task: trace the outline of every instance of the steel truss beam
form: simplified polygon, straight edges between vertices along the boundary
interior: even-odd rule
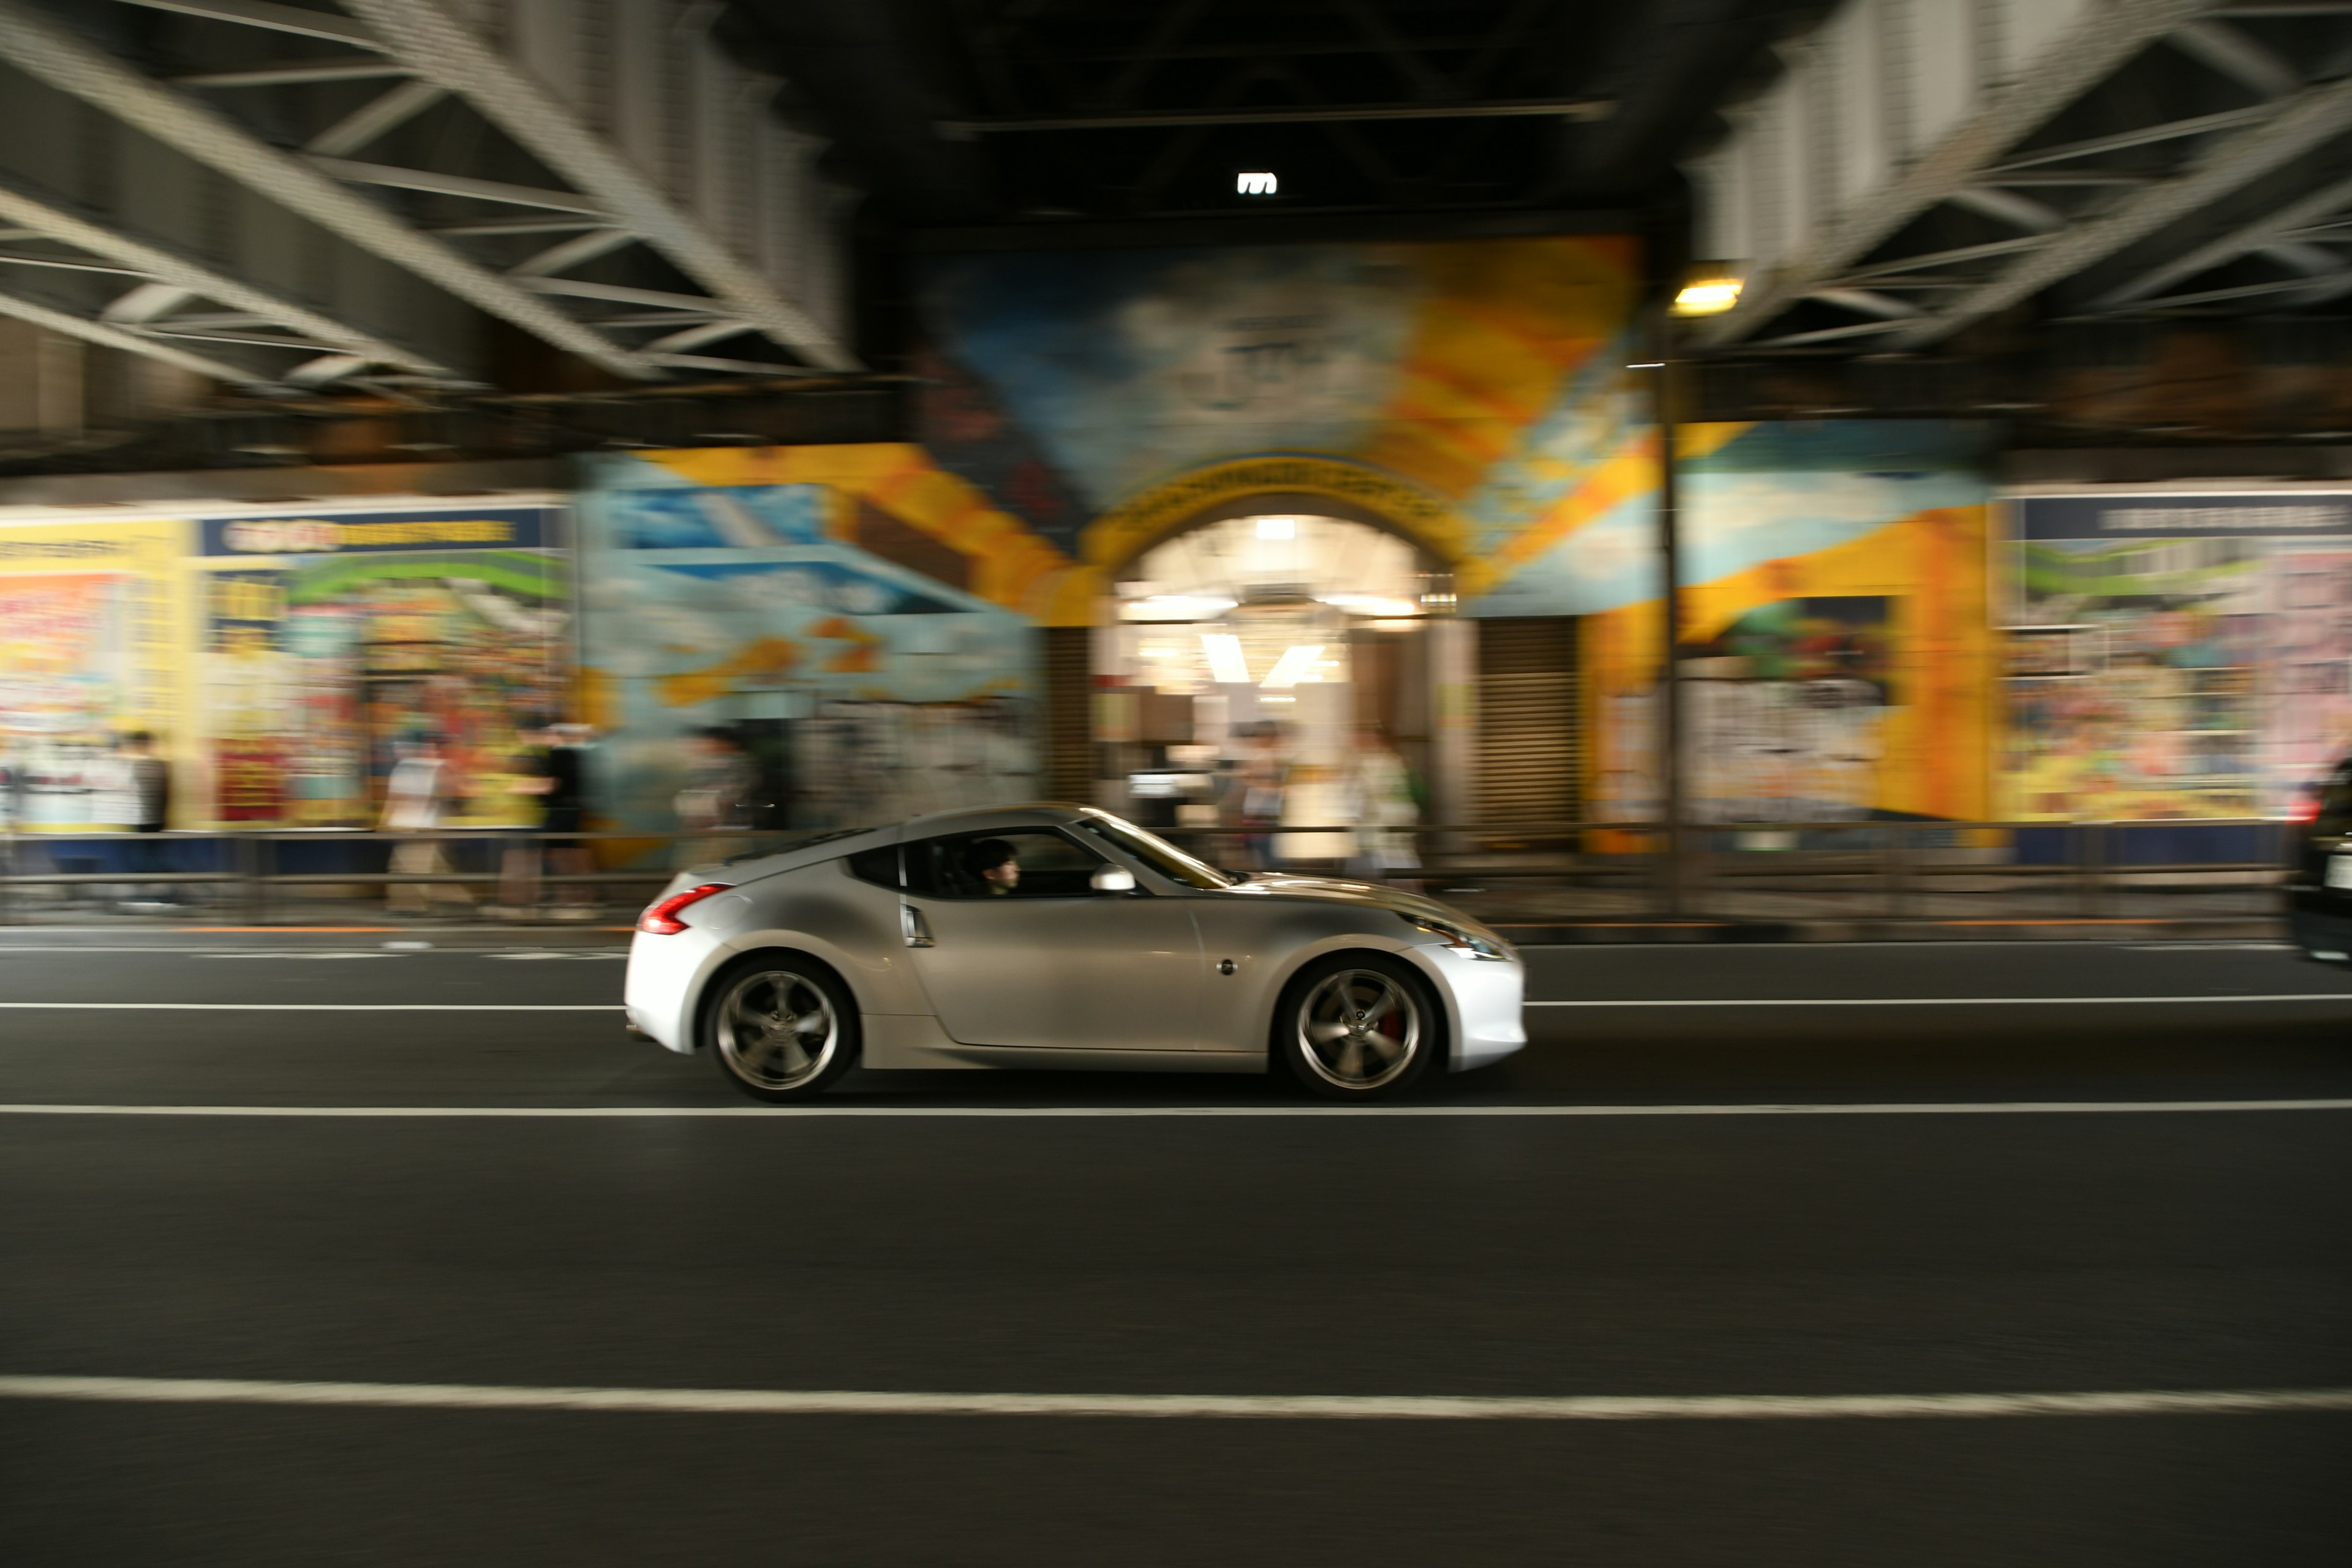
[[[0,54],[13,66],[93,106],[329,229],[358,247],[412,271],[479,308],[626,378],[658,378],[658,369],[433,237],[425,235],[308,163],[268,144],[219,111],[120,62],[21,0],[0,0]],[[210,0],[199,14],[290,32],[283,23],[223,13],[256,11],[343,23],[322,13]]]
[[[121,0],[125,4],[236,26],[261,39],[283,38],[295,56],[184,75],[173,85],[151,80],[20,0],[0,0],[0,58],[97,106],[361,247],[564,350],[632,380],[661,379],[671,368],[718,369],[716,360],[682,366],[671,336],[719,322],[769,338],[806,364],[837,372],[859,367],[818,317],[793,301],[581,115],[584,77],[567,102],[437,0],[337,0],[348,15],[253,0]],[[767,257],[814,260],[804,233],[830,247],[829,189],[777,161],[808,156],[792,133],[755,123],[772,88],[715,56],[704,36],[713,10],[661,1],[631,14],[662,49],[685,52],[647,65],[657,74],[682,64],[696,92],[681,106],[663,87],[651,101],[635,61],[602,68],[635,81],[667,121],[648,121],[656,151],[636,148]],[[392,78],[389,88],[294,131],[300,153],[281,153],[237,120],[238,89]],[[610,258],[592,273],[607,289],[643,280],[647,312],[618,321],[605,294],[563,287],[555,275]],[[440,222],[426,226],[352,187],[441,197]],[[577,51],[604,46],[566,34],[562,11],[538,9],[536,47]],[[469,135],[426,137],[400,128],[425,111],[474,121]],[[800,365],[741,359],[727,369],[791,374]],[[193,86],[227,93],[219,110],[177,89]],[[548,237],[519,258],[514,236]],[[321,55],[321,41],[366,53]],[[286,142],[286,126],[271,121],[268,142]],[[504,44],[525,54],[532,45],[516,34]],[[472,203],[495,209],[460,222]]]
[[[2134,306],[2178,282],[2225,265],[2258,249],[2302,240],[2313,225],[2352,206],[2352,178],[2332,184],[2167,263],[2145,272],[2101,296],[2095,308],[2107,311]]]
[[[468,385],[457,371],[272,292],[226,276],[159,245],[139,240],[18,189],[0,183],[0,219],[13,226],[11,238],[35,238],[68,247],[140,282],[105,305],[93,323],[106,328],[104,334],[78,328],[58,329],[187,368],[195,368],[171,342],[226,324],[278,330],[280,338],[227,340],[259,346],[289,349],[308,358],[275,374],[243,366],[228,380],[245,385],[317,385],[381,369],[431,382]],[[233,317],[189,315],[183,307],[205,301],[231,309]],[[82,265],[70,258],[17,258],[10,259],[58,266]]]
[[[1846,273],[1878,247],[1927,210],[1984,183],[2010,149],[2149,46],[2214,8],[2215,0],[2099,0],[2083,6],[2063,30],[2036,45],[2004,85],[1979,95],[1976,110],[1957,121],[1906,161],[1897,157],[1878,184],[1839,202],[1782,256],[1769,258],[1761,276],[1752,277],[1736,309],[1695,329],[1703,342],[1721,346],[1748,336]],[[1769,108],[1808,127],[1821,107],[1802,101],[1774,101]],[[1799,100],[1808,84],[1790,79],[1780,89],[1784,100]],[[1727,199],[1723,188],[1729,175],[1717,175],[1717,200]],[[1831,146],[1845,128],[1830,131]],[[2064,237],[2051,237],[2053,250]]]
[[[1400,121],[1509,118],[1551,118],[1584,121],[1606,119],[1617,107],[1613,100],[1583,98],[1513,100],[1458,101],[1373,105],[1269,106],[1197,110],[1137,111],[1118,114],[940,121],[940,131],[957,138],[992,133],[1199,127],[1253,124],[1332,123]],[[352,0],[355,4],[373,4],[377,0]]]
[[[1972,321],[2009,307],[2105,258],[2352,128],[2352,79],[2297,94],[2273,120],[2230,136],[2208,151],[2187,173],[2136,194],[2105,216],[2075,225],[2008,269],[1902,333],[1895,342],[1901,349],[1925,346]]]
[[[373,26],[387,49],[425,79],[455,92],[551,170],[571,183],[625,230],[638,237],[761,332],[821,369],[858,369],[856,359],[804,308],[783,298],[757,270],[730,250],[560,100],[436,0],[340,0],[344,7]]]
[[[274,380],[238,365],[171,346],[96,321],[68,313],[12,294],[0,292],[0,312],[56,332],[168,363],[210,379],[262,391],[278,390]]]

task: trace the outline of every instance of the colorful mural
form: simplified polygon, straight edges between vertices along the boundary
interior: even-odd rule
[[[1628,328],[1641,286],[1634,243],[1610,236],[1423,243],[939,257],[927,263],[922,304],[948,374],[985,392],[926,406],[926,444],[999,506],[1019,512],[1023,502],[993,471],[963,458],[957,439],[982,409],[1001,441],[1019,440],[1091,519],[1057,541],[1096,572],[1117,565],[1213,506],[1265,494],[1336,502],[1341,514],[1381,522],[1421,543],[1454,578],[1467,614],[1571,613],[1656,589],[1643,577],[1656,447],[1638,374],[1627,369]]]
[[[1685,739],[1692,816],[1699,821],[1795,822],[1901,817],[1984,820],[1989,809],[1987,760],[1992,728],[1987,579],[1987,428],[1965,423],[1858,421],[1799,425],[1701,425],[1678,431],[1683,499]],[[1592,816],[1619,823],[1654,820],[1659,807],[1654,744],[1662,614],[1654,597],[1589,616],[1583,628]]]
[[[602,792],[614,826],[650,834],[677,828],[696,731],[723,728],[747,750],[761,779],[744,826],[843,826],[1034,794],[1031,718],[1034,621],[1010,606],[1051,608],[1052,552],[908,447],[696,450],[599,459],[581,500],[586,648],[582,676],[586,717],[604,731]]]

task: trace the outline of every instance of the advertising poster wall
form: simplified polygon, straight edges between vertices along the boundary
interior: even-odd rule
[[[2352,492],[2305,489],[2206,493],[2108,489],[2094,492],[2017,495],[2009,500],[2011,590],[2004,690],[2008,724],[2000,769],[2004,808],[2021,820],[2221,818],[2279,815],[2352,745]]]
[[[696,732],[722,728],[747,749],[760,782],[748,826],[800,828],[850,826],[1034,795],[1034,620],[1011,605],[1041,610],[1052,604],[1055,552],[908,447],[692,450],[596,459],[582,503],[586,716],[610,736],[603,747],[604,803],[618,826],[656,834],[680,826],[676,798],[688,783]]]
[[[185,529],[174,521],[109,521],[0,525],[0,763],[10,781],[0,816],[34,832],[127,827],[135,810],[117,742],[131,731],[148,731],[167,756],[184,740],[176,731],[181,632],[173,584]]]
[[[197,738],[206,816],[222,826],[373,826],[399,748],[429,738],[443,749],[452,796],[446,819],[455,826],[495,826],[525,817],[528,803],[512,788],[527,729],[569,707],[572,584],[558,507],[529,503],[390,505],[330,512],[278,510],[199,519],[186,590],[197,638],[190,723]]]

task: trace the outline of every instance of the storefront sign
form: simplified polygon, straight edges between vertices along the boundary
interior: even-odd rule
[[[550,507],[445,510],[427,511],[380,510],[312,515],[204,519],[200,523],[202,552],[208,556],[264,556],[520,548],[537,548],[554,542]]]
[[[2320,536],[2352,533],[2352,491],[2272,490],[2210,494],[2139,491],[2105,494],[2016,497],[2011,500],[2018,538],[2032,540],[2243,536]]]

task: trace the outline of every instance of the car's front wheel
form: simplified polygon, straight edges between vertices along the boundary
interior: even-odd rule
[[[714,983],[703,1014],[701,1043],[726,1080],[751,1098],[770,1103],[793,1102],[820,1094],[848,1068],[856,1056],[858,1015],[845,988],[829,968],[794,952],[755,953],[722,973]]]
[[[1427,984],[1407,963],[1379,952],[1334,953],[1305,967],[1285,990],[1275,1021],[1273,1047],[1305,1087],[1328,1098],[1361,1101],[1401,1092],[1424,1072],[1431,1058],[1442,1049],[1442,1022]]]

